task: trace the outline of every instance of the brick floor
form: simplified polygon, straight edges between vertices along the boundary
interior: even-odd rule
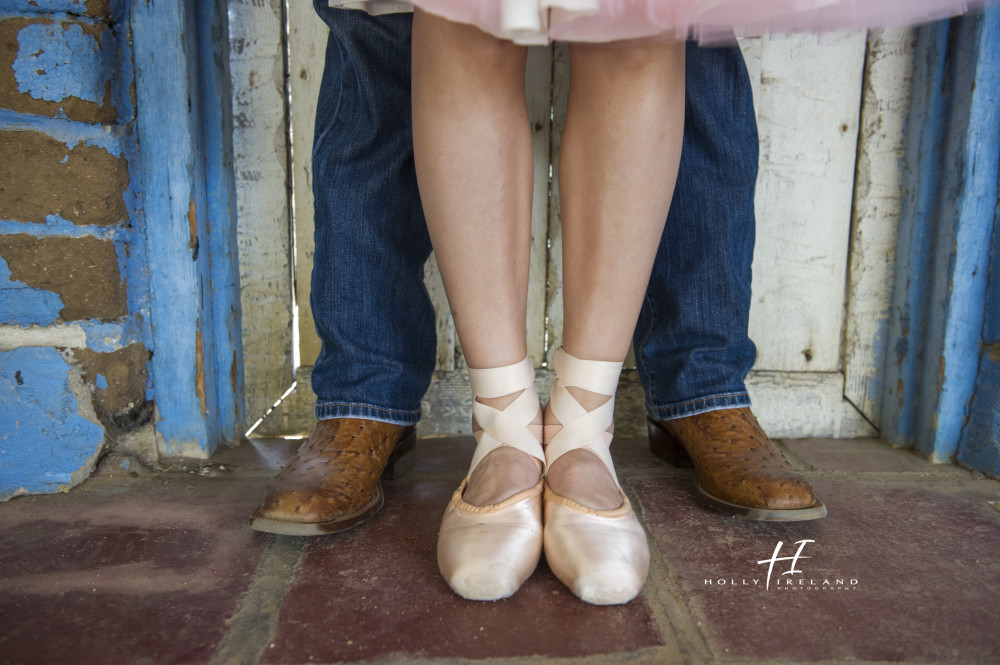
[[[813,481],[830,514],[821,521],[786,524],[754,523],[705,511],[693,499],[693,472],[676,470],[650,457],[641,438],[615,442],[616,459],[626,490],[634,497],[651,537],[653,561],[644,593],[629,605],[599,609],[576,600],[543,564],[513,598],[495,603],[470,603],[452,594],[437,572],[434,551],[438,519],[472,456],[472,439],[425,439],[418,444],[416,469],[400,480],[386,483],[386,508],[370,522],[344,534],[307,539],[256,534],[244,526],[269,476],[296,447],[293,441],[256,441],[218,455],[211,464],[153,474],[122,458],[108,457],[91,480],[68,494],[18,498],[0,506],[0,663],[207,663],[466,662],[486,659],[494,663],[629,663],[1000,662],[1000,604],[1000,512],[988,502],[1000,501],[1000,483],[955,467],[941,467],[875,441],[789,441],[782,444]],[[806,540],[792,576],[788,560],[776,562],[768,581],[766,560],[781,541],[781,556],[789,556]]]
[[[14,499],[0,509],[0,663],[201,663],[209,660],[226,631],[226,622],[236,609],[238,598],[248,587],[268,538],[237,526],[253,503],[259,482],[230,477],[223,480],[184,475],[130,477],[119,470],[121,484],[115,483],[114,470],[104,469],[104,477],[68,494]]]

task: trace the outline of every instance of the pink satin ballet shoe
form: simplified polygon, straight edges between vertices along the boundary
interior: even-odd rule
[[[649,553],[646,535],[617,479],[609,449],[614,410],[614,396],[623,363],[584,360],[573,357],[560,348],[555,351],[553,360],[556,376],[551,393],[549,412],[558,422],[546,424],[544,428],[546,473],[562,455],[576,449],[586,449],[601,459],[615,483],[621,498],[621,506],[607,510],[598,510],[556,493],[546,482],[544,490],[544,552],[550,569],[577,597],[591,604],[604,605],[627,603],[640,592],[648,573]],[[589,412],[570,394],[569,387],[575,387],[601,395],[610,395],[610,400]]]
[[[541,501],[543,481],[495,504],[479,506],[468,503],[463,498],[470,476],[480,462],[491,452],[503,446],[515,448],[543,463],[544,455],[540,442],[542,426],[530,424],[538,418],[541,409],[534,386],[534,370],[530,361],[526,358],[519,363],[501,368],[469,370],[473,393],[478,398],[490,399],[520,394],[503,409],[496,409],[475,399],[473,403],[473,420],[481,429],[476,432],[477,446],[467,477],[453,495],[444,515],[439,534],[437,552],[439,569],[451,588],[462,597],[472,600],[497,600],[511,596],[536,568],[542,549]]]

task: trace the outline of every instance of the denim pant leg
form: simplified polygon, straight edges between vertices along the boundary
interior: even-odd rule
[[[646,392],[646,411],[657,419],[672,419],[718,409],[750,405],[744,381],[756,358],[756,349],[747,332],[751,294],[751,268],[755,234],[754,195],[758,161],[758,141],[751,88],[744,60],[738,47],[702,48],[687,44],[686,113],[682,156],[676,189],[634,339],[639,372]]]
[[[373,17],[361,11],[330,9],[325,0],[315,0],[314,7],[331,28],[317,112],[313,160],[315,207],[315,251],[310,302],[323,349],[312,371],[312,386],[318,397],[314,413],[318,419],[354,417],[411,425],[420,419],[420,400],[428,387],[435,362],[435,312],[423,282],[423,265],[432,250],[419,199],[413,162],[410,108],[410,13]]]

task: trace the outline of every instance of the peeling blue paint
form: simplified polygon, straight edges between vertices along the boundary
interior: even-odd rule
[[[218,407],[218,431],[226,440],[238,440],[246,429],[244,410],[244,381],[239,278],[235,179],[232,166],[234,162],[232,141],[233,131],[231,81],[228,46],[228,14],[224,3],[200,2],[197,6],[196,22],[199,40],[201,116],[206,182],[208,252],[210,261],[209,287],[212,291],[211,308],[211,357],[207,359],[214,367],[214,390]]]
[[[82,326],[87,342],[87,347],[97,352],[106,353],[112,352],[141,341],[147,348],[151,348],[149,342],[143,335],[143,328],[135,324],[134,317],[130,317],[124,320],[115,322],[104,322],[93,320],[82,322]]]
[[[957,458],[963,465],[1000,478],[1000,364],[987,353],[983,357],[969,419],[961,441]]]
[[[117,225],[109,226],[83,225],[75,224],[55,214],[46,215],[46,220],[45,224],[33,223],[28,226],[23,222],[11,220],[0,220],[0,235],[15,234],[23,234],[30,231],[31,235],[43,237],[52,236],[76,238],[91,237],[117,242],[130,243],[134,241],[134,231],[128,227]]]
[[[991,7],[971,15],[919,28],[907,149],[903,204],[900,218],[895,287],[889,331],[892,356],[886,359],[884,393],[880,423],[882,434],[895,445],[913,446],[936,462],[954,460],[968,424],[980,377],[988,276],[991,272],[990,245],[1000,193],[1000,38],[1000,7]],[[990,438],[989,446],[1000,446],[995,436]]]
[[[23,493],[53,493],[89,474],[104,443],[104,429],[84,415],[89,405],[80,405],[70,381],[71,373],[76,372],[56,350],[49,348],[23,348],[0,353],[0,501]]]
[[[981,358],[967,425],[963,431],[957,459],[964,465],[1000,478],[1000,201],[994,213],[991,240],[989,283],[987,288],[986,315],[982,338]],[[1000,79],[1000,71],[995,75]]]
[[[9,130],[30,130],[42,132],[57,140],[66,144],[69,150],[81,143],[105,149],[115,157],[121,157],[125,152],[125,143],[130,134],[128,128],[116,125],[105,125],[86,123],[60,118],[52,118],[18,113],[0,108],[0,131]]]
[[[0,109],[0,130],[40,131],[72,148],[81,144],[102,148],[128,162],[130,182],[124,194],[129,223],[108,227],[78,226],[54,214],[29,229],[14,220],[0,220],[0,234],[30,233],[42,237],[94,237],[115,242],[120,269],[128,285],[128,316],[112,322],[37,323],[17,332],[22,343],[52,343],[52,328],[72,327],[73,344],[106,353],[140,341],[153,352],[145,395],[156,402],[157,437],[162,454],[204,454],[242,433],[242,357],[240,352],[238,271],[236,263],[234,190],[232,180],[231,122],[227,51],[225,2],[114,0],[112,15],[125,18],[119,22],[76,15],[85,10],[83,1],[59,0],[24,2],[0,1],[0,18],[15,10],[52,20],[21,29],[15,78],[23,94],[57,103],[69,96],[104,104],[109,83],[118,125],[101,125],[69,120],[61,110],[56,119]],[[23,467],[17,477],[39,479],[48,485],[71,479],[76,470],[54,463]],[[78,373],[48,347],[24,347],[17,352],[41,354],[76,382]],[[44,432],[27,447],[42,450],[45,443],[81,438],[72,432],[60,433]],[[193,208],[198,239],[205,251],[191,262],[189,212]],[[68,408],[50,417],[55,425],[68,414]],[[96,377],[97,389],[108,387],[107,376]],[[2,413],[0,423],[13,423],[10,412]],[[25,491],[40,491],[22,482]],[[133,53],[131,42],[143,45]]]
[[[0,235],[29,233],[39,237],[93,237],[114,242],[120,271],[127,284],[128,315],[116,321],[58,322],[53,313],[63,309],[58,295],[11,281],[6,264],[0,265],[0,311],[7,338],[21,344],[52,344],[54,339],[98,352],[112,352],[139,342],[153,351],[142,182],[135,116],[129,0],[112,0],[110,17],[87,16],[86,0],[0,0],[0,19],[32,17],[43,19],[19,29],[13,72],[18,90],[26,96],[59,104],[70,97],[101,105],[110,100],[118,114],[111,125],[69,120],[61,108],[55,118],[0,109],[0,131],[33,131],[43,133],[65,144],[68,151],[80,145],[96,147],[128,162],[130,183],[123,194],[128,212],[128,223],[109,226],[79,226],[57,215],[48,215],[44,224],[0,220]],[[90,392],[69,356],[47,346],[27,346],[0,353],[0,500],[19,494],[60,491],[88,476],[104,444],[104,432],[94,413]],[[151,372],[147,372],[146,399],[157,397]],[[98,390],[109,388],[108,376],[96,376]]]
[[[81,13],[86,11],[86,0],[5,0],[8,9],[20,12],[44,13],[63,12],[74,14]]]
[[[55,102],[73,97],[103,105],[114,70],[114,49],[102,48],[104,39],[84,31],[81,25],[73,23],[57,24],[32,24],[25,27],[18,34],[19,49],[13,68],[19,91],[38,99]]]
[[[13,279],[8,265],[4,259],[0,256],[0,312],[2,312],[2,323],[25,326],[30,325],[51,325],[57,321],[64,304],[58,294],[29,286],[23,282]]]
[[[132,85],[135,80],[134,76],[131,28],[128,21],[120,19],[123,10],[117,6],[124,4],[124,0],[120,2],[112,2],[112,12],[115,17],[111,27],[111,31],[114,37],[118,53],[115,73],[112,79],[112,91],[113,103],[118,113],[118,122],[131,124],[136,120],[134,100],[132,94]]]
[[[156,3],[134,0],[131,13],[134,43],[144,45],[135,51],[136,85],[144,226],[146,237],[153,345],[152,376],[157,408],[158,445],[162,454],[210,454],[220,442],[242,436],[242,371],[239,329],[239,299],[235,244],[235,201],[231,170],[231,114],[229,104],[226,40],[216,35],[227,33],[225,4],[196,2]],[[199,246],[208,248],[193,261],[190,247],[192,218]],[[238,377],[230,383],[231,371]]]
[[[189,3],[151,3],[135,1],[132,12],[133,37],[145,47],[135,51],[137,84],[137,122],[140,135],[146,246],[154,249],[149,262],[153,348],[151,367],[158,418],[156,426],[162,454],[181,455],[188,448],[210,452],[216,443],[197,396],[198,364],[196,340],[201,323],[200,265],[192,261],[188,244],[190,237],[188,214],[197,194],[198,181],[195,166],[198,133],[191,111],[190,53],[184,39]]]

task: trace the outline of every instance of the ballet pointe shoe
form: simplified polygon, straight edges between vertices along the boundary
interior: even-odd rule
[[[608,510],[598,510],[556,493],[546,482],[544,490],[544,552],[550,569],[580,599],[595,605],[623,604],[631,600],[640,592],[648,573],[649,553],[646,535],[617,479],[609,449],[612,435],[607,431],[613,423],[614,397],[622,363],[581,360],[558,348],[553,357],[556,379],[552,388],[548,413],[560,422],[544,425],[546,474],[560,457],[571,450],[586,449],[601,459],[615,483],[621,498],[621,506]],[[590,412],[581,406],[569,391],[569,386],[612,397],[605,403]]]
[[[544,464],[544,454],[540,443],[542,425],[530,425],[540,414],[539,400],[534,388],[534,370],[528,358],[514,365],[491,369],[470,369],[469,373],[474,395],[473,420],[481,429],[475,433],[477,446],[468,475],[453,495],[444,515],[438,537],[437,556],[441,574],[458,595],[471,600],[497,600],[511,596],[537,567],[542,548],[541,500],[544,481],[540,478],[537,484],[497,503],[481,506],[470,504],[463,497],[473,471],[488,454],[503,446],[515,448]],[[497,409],[478,400],[517,395],[504,409]]]

